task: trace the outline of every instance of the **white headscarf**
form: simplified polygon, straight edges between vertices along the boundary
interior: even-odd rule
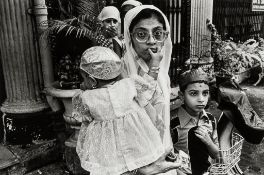
[[[103,21],[110,18],[116,19],[120,24],[121,20],[120,17],[120,13],[119,11],[116,7],[112,6],[107,6],[105,7],[104,7],[98,16],[98,18],[99,20]]]
[[[148,72],[149,68],[143,59],[139,58],[132,45],[132,42],[130,34],[129,29],[131,22],[137,15],[140,12],[144,9],[153,9],[161,13],[165,21],[166,27],[166,31],[170,32],[170,26],[168,21],[166,17],[159,9],[152,5],[142,5],[134,8],[129,11],[126,15],[124,21],[125,25],[124,30],[124,37],[126,49],[126,52],[123,59],[124,65],[124,71],[123,76],[129,76],[133,75],[138,74],[138,68],[141,67],[144,72]],[[170,84],[170,79],[168,75],[169,68],[171,59],[172,48],[172,44],[171,39],[169,34],[167,38],[164,42],[163,51],[163,58],[160,64],[160,69],[157,80],[160,87],[163,93],[165,101],[165,111],[163,111],[163,118],[166,128],[163,141],[165,146],[165,149],[172,148],[172,143],[170,133],[170,91],[171,93]]]
[[[126,5],[131,5],[136,7],[137,6],[143,5],[142,4],[142,3],[138,1],[134,0],[128,0],[124,2],[121,6],[122,7]]]

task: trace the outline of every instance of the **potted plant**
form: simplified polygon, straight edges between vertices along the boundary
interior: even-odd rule
[[[226,40],[222,40],[222,37],[218,34],[216,29],[214,25],[208,22],[208,27],[212,33],[212,50],[211,54],[214,59],[216,78],[221,81],[225,81],[232,78],[235,82],[239,84],[244,81],[251,77],[252,72],[258,72],[259,76],[254,84],[255,86],[260,82],[264,75],[264,39],[260,38],[254,39],[249,39],[244,42],[239,42],[237,43],[231,40],[233,39]]]

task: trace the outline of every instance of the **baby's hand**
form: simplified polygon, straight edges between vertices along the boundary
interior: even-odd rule
[[[195,131],[195,135],[199,138],[200,138],[202,142],[208,145],[209,145],[210,142],[212,142],[211,138],[208,132],[208,128],[205,126],[198,126],[198,127]]]

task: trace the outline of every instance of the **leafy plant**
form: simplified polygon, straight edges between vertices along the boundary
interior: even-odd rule
[[[264,65],[264,47],[263,43],[264,41],[262,38],[252,39],[248,39],[247,41],[240,43],[236,43],[231,40],[233,39],[227,40],[222,40],[220,35],[218,34],[216,29],[214,25],[208,22],[208,27],[212,33],[212,50],[211,54],[214,59],[215,69],[216,75],[223,77],[232,77],[236,79],[241,79],[238,81],[242,81],[240,76],[245,76],[241,78],[249,78],[249,72],[251,69],[259,66],[263,73]],[[254,84],[256,85],[260,80]]]
[[[110,46],[110,42],[106,39],[102,33],[102,27],[100,23],[97,19],[98,14],[105,5],[105,1],[93,0],[58,0],[55,2],[50,2],[51,7],[49,7],[49,11],[53,12],[54,17],[50,16],[49,20],[39,24],[47,29],[42,33],[41,37],[47,38],[51,46],[53,55],[56,75],[55,75],[62,89],[68,89],[79,88],[80,83],[81,79],[79,72],[79,65],[80,57],[84,50],[92,46],[97,45],[108,47]],[[58,12],[56,15],[56,11]]]

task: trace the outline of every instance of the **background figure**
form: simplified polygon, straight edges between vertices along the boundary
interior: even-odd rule
[[[142,3],[136,0],[128,0],[124,2],[121,6],[121,32],[123,35],[124,29],[124,19],[127,12],[133,8],[137,6],[143,5],[142,4]]]
[[[152,5],[141,5],[129,10],[126,15],[124,21],[124,36],[126,51],[123,59],[124,67],[123,76],[128,77],[126,76],[137,75],[144,76],[144,74],[154,74],[157,78],[157,84],[155,93],[161,94],[160,99],[152,99],[152,105],[163,120],[165,126],[163,130],[161,131],[164,148],[167,150],[173,148],[170,133],[170,80],[168,73],[171,59],[172,45],[170,35],[170,28],[169,23],[165,15],[156,7]],[[172,168],[167,167],[167,169],[162,170],[168,174],[176,174],[176,170],[167,171]],[[153,56],[162,58],[161,62],[154,62]],[[158,165],[155,168],[155,162],[152,167],[155,170],[161,170]],[[163,107],[158,109],[158,107],[161,102]]]
[[[102,22],[103,30],[103,35],[109,40],[111,44],[110,48],[115,51],[115,52],[120,58],[123,56],[124,48],[122,41],[122,39],[120,33],[120,23],[121,25],[120,13],[118,9],[116,7],[112,6],[108,6],[104,7],[98,16],[98,19]]]

